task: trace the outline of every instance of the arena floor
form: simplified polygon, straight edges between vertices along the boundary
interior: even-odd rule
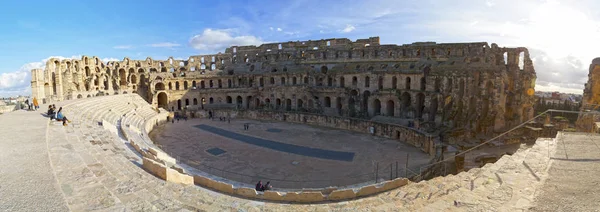
[[[402,177],[406,174],[404,167],[409,153],[409,169],[417,173],[420,166],[427,164],[431,157],[416,148],[398,141],[349,131],[282,122],[269,122],[254,120],[243,120],[219,121],[218,117],[214,120],[204,119],[193,119],[171,123],[158,127],[150,133],[150,137],[162,149],[180,161],[199,170],[221,177],[244,183],[254,184],[259,180],[270,181],[274,187],[292,189],[334,186],[346,186],[368,182],[372,183],[375,179],[375,171],[378,170],[378,180],[386,180],[397,176]],[[250,124],[248,130],[243,130],[246,123]]]

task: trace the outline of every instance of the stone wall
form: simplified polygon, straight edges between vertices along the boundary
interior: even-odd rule
[[[11,112],[15,110],[17,105],[3,105],[1,106],[0,107],[0,113],[6,113]]]
[[[171,111],[194,110],[223,107],[228,108],[261,109],[269,108],[281,111],[297,111],[366,119],[376,116],[388,116],[400,119],[419,120],[424,128],[465,128],[467,136],[508,129],[533,116],[533,87],[535,83],[535,71],[526,48],[506,48],[484,42],[464,43],[445,43],[423,42],[401,45],[380,45],[378,36],[354,41],[347,39],[330,39],[262,44],[258,46],[232,46],[223,53],[191,56],[183,60],[176,60],[171,57],[166,60],[132,60],[126,57],[121,61],[102,62],[98,57],[83,56],[79,59],[49,59],[44,70],[38,69],[32,70],[32,94],[43,102],[128,93],[137,93],[156,107],[161,107]]]

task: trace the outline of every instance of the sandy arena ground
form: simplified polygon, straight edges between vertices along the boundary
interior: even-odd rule
[[[390,179],[390,164],[392,164],[392,177],[396,177],[396,161],[398,165],[398,176],[405,176],[404,166],[409,152],[409,168],[417,172],[420,166],[425,165],[430,157],[416,148],[393,139],[388,139],[355,132],[290,123],[280,122],[268,122],[253,120],[231,120],[231,123],[219,121],[218,118],[214,120],[202,119],[193,119],[171,123],[156,128],[150,135],[153,141],[172,156],[197,169],[218,176],[245,183],[254,184],[257,180],[270,181],[275,186],[281,188],[310,188],[330,186],[343,186],[357,184],[375,180],[376,165],[379,161],[378,179]],[[351,160],[335,160],[289,153],[251,144],[216,134],[199,128],[199,124],[228,131],[229,134],[238,134],[283,143],[282,145],[291,144],[318,150],[346,152],[345,154],[355,154]],[[226,152],[216,156],[206,151],[213,148],[218,148]],[[244,130],[244,123],[250,123],[249,131]]]

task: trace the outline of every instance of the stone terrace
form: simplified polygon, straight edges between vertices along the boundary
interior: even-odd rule
[[[38,112],[17,111],[0,116],[0,131],[5,137],[0,144],[0,166],[0,210],[23,211],[118,211],[182,211],[191,210],[220,211],[225,210],[264,211],[308,211],[389,210],[464,211],[470,210],[504,211],[528,210],[536,204],[543,204],[553,198],[563,199],[570,204],[585,206],[577,211],[594,209],[592,204],[582,204],[586,199],[566,199],[560,191],[570,189],[563,186],[543,187],[544,183],[558,186],[564,182],[579,182],[575,178],[589,180],[595,176],[595,172],[583,171],[568,177],[560,177],[566,174],[553,164],[564,163],[596,165],[596,160],[579,161],[590,157],[591,152],[582,150],[599,151],[591,148],[600,140],[600,136],[579,136],[575,134],[560,134],[557,139],[539,139],[533,147],[521,149],[511,156],[504,156],[498,162],[455,175],[409,184],[400,188],[363,198],[342,202],[333,202],[322,204],[289,204],[255,201],[219,193],[199,186],[176,184],[159,179],[141,168],[140,157],[111,127],[117,127],[124,121],[139,127],[144,119],[150,117],[151,111],[144,109],[139,112],[132,112],[145,106],[129,95],[121,95],[60,103],[67,106],[67,117],[75,121],[66,128],[59,124],[51,123]],[[572,187],[571,193],[580,193],[582,197],[594,190],[594,186]],[[561,162],[551,159],[567,152],[569,159],[581,159]],[[141,129],[138,139],[145,139],[147,135]],[[576,141],[586,139],[582,146]],[[544,210],[544,205],[534,209]],[[97,124],[103,119],[103,127]]]

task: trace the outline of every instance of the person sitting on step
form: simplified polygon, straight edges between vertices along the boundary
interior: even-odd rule
[[[48,110],[47,115],[50,119],[51,120],[54,118],[55,114],[55,113],[54,109],[52,105],[49,105],[49,106]]]
[[[270,181],[268,181],[265,185],[263,189],[263,191],[270,190],[272,190],[272,186],[270,185]]]
[[[66,119],[68,118],[64,116],[62,112],[62,107],[60,107],[57,113],[56,118],[57,121],[61,121],[63,122],[63,126],[67,126],[67,122],[71,123],[70,122],[70,120]]]

